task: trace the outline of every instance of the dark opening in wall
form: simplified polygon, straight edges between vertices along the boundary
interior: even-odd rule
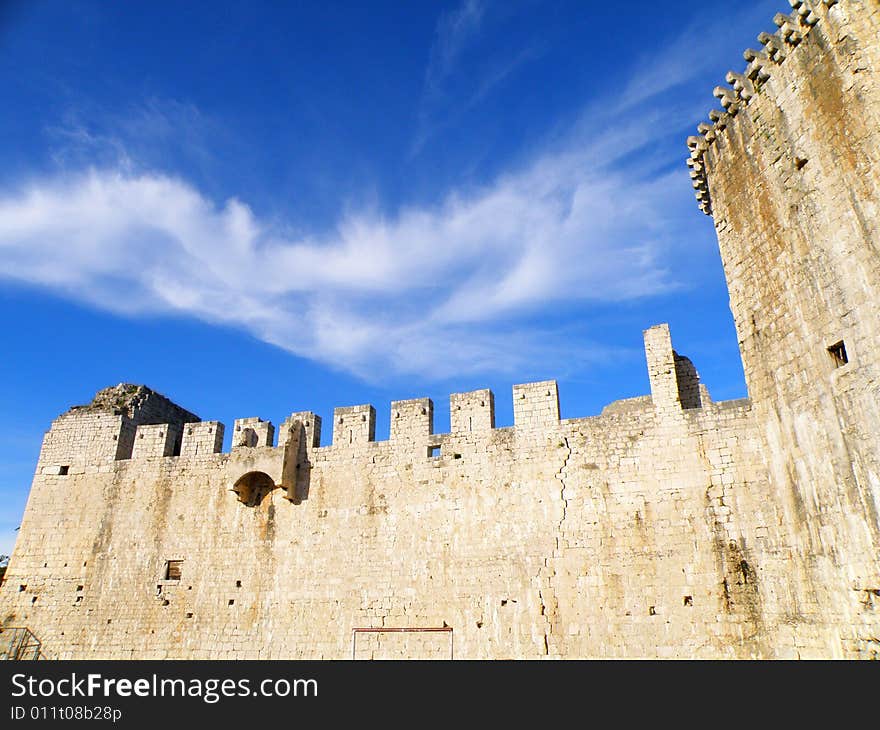
[[[59,467],[59,471],[58,474],[61,475],[68,475],[69,471],[69,465],[63,465]]]
[[[250,507],[258,506],[266,496],[275,488],[275,484],[270,476],[263,472],[256,471],[247,473],[238,479],[232,489],[236,494],[240,502]]]
[[[689,607],[693,605],[693,600],[692,596],[687,595],[689,596],[684,596],[683,603],[684,606]]]
[[[441,456],[441,446],[437,445],[438,446],[428,446],[427,449],[428,453],[428,457],[432,458],[436,458]]]
[[[165,577],[166,580],[180,580],[181,576],[182,560],[166,560]]]
[[[809,160],[805,158],[795,157],[795,166],[797,170],[801,170],[805,167]]]
[[[650,606],[649,609],[649,615],[653,616],[656,615],[656,611],[655,606]]]
[[[841,367],[849,362],[844,341],[842,340],[830,346],[826,349],[837,367]]]
[[[242,586],[241,580],[237,580],[236,583],[236,587],[239,588]]]
[[[233,606],[235,601],[233,600],[235,599],[230,599],[229,598],[228,603],[229,606]]]
[[[177,429],[173,432],[174,438],[171,451],[171,456],[180,456],[182,452],[183,428]]]
[[[700,389],[700,380],[699,375],[692,361],[688,358],[673,351],[676,376],[680,403],[683,409],[702,408],[702,395]]]

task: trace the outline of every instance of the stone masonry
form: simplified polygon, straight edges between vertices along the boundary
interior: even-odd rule
[[[278,428],[256,417],[235,420],[230,452],[222,453],[224,424],[200,419],[144,386],[118,385],[60,416],[46,433],[17,544],[0,593],[3,626],[29,626],[54,658],[445,658],[525,658],[583,657],[874,658],[880,656],[880,329],[880,1],[792,1],[792,15],[776,15],[777,33],[758,36],[764,50],[745,52],[748,68],[714,91],[722,105],[687,143],[698,205],[715,220],[749,392],[747,400],[714,403],[691,361],[674,350],[667,325],[653,326],[643,334],[651,395],[611,403],[595,418],[561,419],[555,381],[513,386],[514,426],[495,428],[493,392],[484,390],[450,396],[451,432],[435,435],[429,398],[392,402],[390,439],[376,441],[374,407],[364,404],[334,410],[331,444],[321,445],[321,420],[314,412],[293,412]],[[357,633],[357,628],[438,628],[430,633]]]

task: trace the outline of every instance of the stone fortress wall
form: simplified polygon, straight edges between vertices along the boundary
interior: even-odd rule
[[[282,424],[278,446],[272,444],[273,425],[258,419],[238,419],[229,453],[220,453],[222,423],[186,421],[186,410],[171,424],[145,423],[136,401],[159,404],[170,414],[176,406],[144,387],[118,386],[99,393],[93,405],[63,414],[48,432],[4,593],[4,606],[61,656],[182,657],[348,657],[352,629],[359,627],[453,627],[456,657],[497,657],[678,655],[685,644],[696,656],[747,655],[757,650],[751,637],[731,645],[731,635],[753,636],[755,593],[742,572],[726,492],[767,481],[748,401],[714,404],[692,368],[681,368],[665,325],[645,332],[652,396],[614,403],[598,417],[561,420],[555,381],[514,386],[514,427],[494,429],[494,397],[488,389],[450,396],[451,433],[433,434],[433,404],[426,398],[392,403],[390,440],[375,441],[375,410],[369,405],[335,409],[332,445],[320,446],[320,418],[312,413],[295,413]],[[361,636],[357,649],[365,654],[446,656],[449,642],[444,634]],[[119,454],[110,421],[120,432],[135,423],[131,452]],[[105,410],[119,399],[132,401],[125,417]],[[180,577],[167,578],[168,561],[179,562]],[[177,450],[169,454],[170,432],[182,434]]]
[[[842,627],[838,638],[854,652],[876,655],[880,646],[875,616],[880,609],[880,253],[880,4],[879,0],[804,2],[792,0],[793,14],[776,16],[777,33],[758,36],[764,50],[746,51],[746,72],[726,76],[734,89],[715,89],[725,110],[712,113],[713,125],[700,125],[703,136],[690,139],[692,170],[698,171],[697,194],[703,208],[714,217],[749,392],[761,438],[765,442],[772,489],[766,497],[783,506],[788,519],[779,546],[794,546],[796,559],[788,568],[802,585],[793,616],[819,625],[830,620]]]
[[[674,351],[665,324],[644,332],[651,395],[612,403],[596,418],[561,419],[555,382],[513,386],[514,427],[494,428],[494,395],[487,390],[450,396],[450,434],[433,434],[433,404],[427,399],[393,402],[389,441],[375,441],[375,409],[367,405],[335,409],[331,445],[321,445],[321,420],[312,412],[295,412],[278,428],[257,418],[235,421],[231,451],[222,454],[223,424],[203,421],[143,386],[116,386],[58,418],[46,435],[18,541],[0,595],[2,624],[29,626],[57,658],[345,658],[353,655],[352,630],[361,627],[451,627],[456,658],[620,657],[877,657],[880,652],[880,439],[878,202],[880,198],[880,2],[794,2],[792,16],[777,16],[778,33],[760,36],[766,50],[747,52],[747,73],[727,76],[734,89],[715,89],[724,107],[688,142],[699,205],[715,219],[751,400],[714,403],[691,362]],[[449,657],[449,633],[359,635],[356,657]]]

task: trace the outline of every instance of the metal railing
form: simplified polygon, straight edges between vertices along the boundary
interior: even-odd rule
[[[359,634],[409,633],[447,633],[449,637],[449,658],[451,661],[454,657],[454,647],[453,628],[445,625],[442,627],[365,627],[352,629],[352,660],[356,659],[356,654],[357,638]]]
[[[43,660],[47,659],[42,650],[42,643],[27,627],[1,627],[0,632],[0,660]]]

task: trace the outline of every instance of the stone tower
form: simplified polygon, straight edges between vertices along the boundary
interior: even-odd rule
[[[724,109],[710,112],[711,124],[699,125],[700,136],[690,137],[692,177],[701,209],[714,218],[749,392],[758,430],[765,443],[772,492],[768,497],[786,508],[783,526],[795,562],[775,567],[793,578],[778,609],[807,622],[825,623],[827,646],[839,643],[844,653],[876,650],[877,634],[865,626],[880,606],[880,304],[880,1],[790,0],[794,13],[774,17],[778,32],[757,37],[764,49],[745,51],[746,71],[726,76],[733,88],[717,87],[715,93]],[[762,564],[772,573],[774,560],[786,561],[769,546]]]

